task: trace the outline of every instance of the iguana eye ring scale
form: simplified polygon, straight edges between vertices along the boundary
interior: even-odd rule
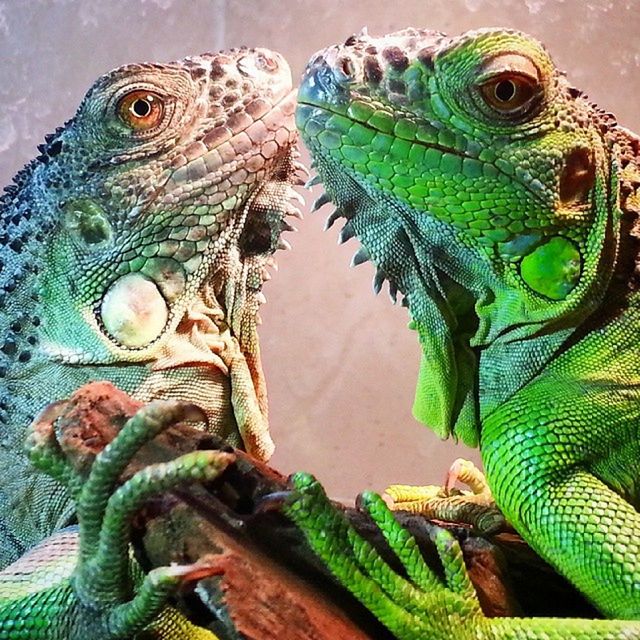
[[[640,619],[640,436],[640,367],[636,353],[640,314],[637,272],[640,140],[570,85],[539,41],[515,30],[485,29],[450,38],[434,31],[408,29],[377,38],[363,32],[313,55],[304,74],[298,96],[297,123],[327,193],[319,202],[333,201],[337,207],[330,220],[344,219],[341,239],[358,238],[361,244],[353,263],[369,259],[377,266],[376,289],[387,279],[391,290],[402,294],[423,351],[414,409],[415,416],[442,437],[452,436],[480,449],[490,488],[500,509],[530,545],[570,580],[609,618]],[[459,629],[461,638],[640,637],[639,623],[609,623],[536,621],[496,623],[478,621],[476,610]],[[408,616],[414,604],[441,631],[413,635],[388,615],[385,622],[403,638],[446,637],[446,596],[439,609],[435,594],[432,605],[406,602]],[[307,491],[307,479],[297,482],[301,492]]]
[[[106,542],[96,552],[97,535],[109,537],[109,520],[126,524],[133,497],[177,483],[215,477],[232,458],[203,452],[140,475],[116,491],[114,478],[98,477],[99,495],[66,486],[70,477],[62,462],[31,438],[28,447],[43,474],[30,463],[25,447],[28,425],[48,403],[65,398],[87,381],[108,380],[141,402],[154,402],[131,429],[144,439],[170,416],[185,417],[265,461],[274,450],[268,427],[266,392],[257,335],[263,284],[277,249],[289,248],[281,232],[294,229],[286,218],[300,216],[294,186],[303,184],[294,119],[295,99],[289,67],[281,55],[266,49],[241,48],[189,57],[176,62],[128,64],[102,76],[90,88],[73,118],[45,139],[40,156],[19,172],[0,200],[0,566],[4,568],[49,535],[75,522],[77,500],[89,510],[80,521],[80,561],[75,571],[77,534],[64,531],[0,574],[0,638],[38,638],[121,637],[162,607],[169,591],[203,567],[161,571],[141,582],[134,602],[132,585],[109,576]],[[158,639],[213,638],[211,634],[165,616],[157,628]],[[113,563],[127,566],[126,540],[118,538]],[[106,586],[97,594],[93,583],[102,579]],[[136,451],[125,447],[124,462]]]

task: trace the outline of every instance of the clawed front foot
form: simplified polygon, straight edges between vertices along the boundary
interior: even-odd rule
[[[283,511],[303,532],[311,548],[323,561],[338,580],[348,589],[400,640],[435,639],[457,637],[483,638],[483,635],[464,635],[464,630],[475,630],[484,620],[474,588],[468,576],[459,544],[447,531],[439,529],[434,541],[444,569],[444,582],[437,576],[424,561],[415,540],[396,520],[380,496],[369,492],[361,494],[360,507],[366,511],[383,534],[389,546],[401,562],[406,574],[406,578],[394,571],[370,544],[353,529],[343,514],[330,503],[320,484],[309,474],[295,474],[291,479],[293,490],[284,501]]]
[[[79,528],[75,567],[68,580],[60,581],[58,601],[65,603],[65,615],[42,621],[44,628],[40,638],[129,638],[146,628],[143,637],[171,640],[216,639],[211,632],[195,627],[176,611],[166,607],[167,598],[183,585],[219,573],[215,558],[206,557],[191,565],[155,568],[145,576],[131,557],[129,543],[131,518],[151,495],[184,485],[215,480],[235,459],[234,454],[220,451],[197,451],[183,455],[169,462],[146,466],[118,488],[118,479],[139,449],[166,428],[179,422],[202,420],[201,410],[191,405],[174,401],[155,401],[144,407],[128,420],[112,441],[96,456],[92,464],[67,460],[56,438],[54,422],[40,422],[31,439],[31,455],[36,465],[66,481],[76,500]],[[46,562],[46,541],[40,546],[42,558]]]
[[[385,490],[384,495],[388,505],[393,510],[403,510],[421,514],[430,519],[470,525],[483,534],[495,533],[508,527],[504,517],[495,504],[490,490],[483,474],[472,462],[462,459],[456,459],[449,469],[444,486],[431,485],[427,486],[392,485]],[[467,486],[470,490],[461,490],[455,487],[457,481]]]
[[[450,533],[443,529],[437,529],[434,540],[444,575],[441,579],[425,562],[414,538],[397,521],[381,497],[369,492],[362,494],[360,504],[382,533],[389,547],[402,564],[402,574],[395,571],[368,541],[363,539],[348,522],[343,512],[330,503],[320,484],[309,474],[295,474],[290,480],[293,490],[279,498],[284,513],[301,529],[310,547],[338,580],[400,640],[523,640],[627,640],[640,638],[640,625],[637,621],[535,618],[488,618],[483,614],[474,588],[469,578],[460,546]]]

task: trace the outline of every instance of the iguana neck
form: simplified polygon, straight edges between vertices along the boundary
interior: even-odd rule
[[[620,347],[611,357],[621,361],[628,358],[627,347],[631,349],[640,328],[640,140],[635,134],[618,126],[609,114],[603,114],[606,139],[615,158],[617,177],[612,186],[617,192],[620,211],[620,227],[615,259],[610,278],[597,306],[576,324],[551,326],[536,335],[535,339],[521,343],[493,343],[479,355],[480,360],[490,361],[490,368],[480,366],[480,379],[481,417],[486,416],[510,397],[512,393],[535,376],[562,354],[593,334],[606,334],[621,326],[637,326],[637,332],[626,330],[619,337]],[[601,381],[610,386],[628,386],[627,376],[619,375]],[[501,372],[506,370],[519,372],[517,376],[504,377]],[[509,380],[518,380],[517,387],[510,388]],[[588,377],[589,371],[585,369],[583,373]]]

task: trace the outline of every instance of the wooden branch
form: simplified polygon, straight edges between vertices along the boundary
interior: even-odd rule
[[[211,629],[225,639],[286,640],[384,639],[393,637],[350,594],[336,584],[306,546],[301,533],[280,514],[260,509],[265,497],[287,489],[286,477],[236,450],[237,461],[216,482],[166,493],[149,502],[136,519],[132,535],[136,554],[145,569],[169,564],[193,562],[207,553],[218,556],[222,575],[201,581],[193,591],[179,595],[179,605],[196,623]],[[487,616],[514,615],[599,617],[575,590],[535,554],[516,534],[503,533],[484,538],[461,526],[438,523],[450,529],[462,545],[467,566]],[[95,456],[114,436],[123,423],[140,405],[108,383],[93,383],[81,388],[62,406],[56,406],[55,434],[63,452],[76,468],[86,472]],[[124,474],[123,480],[150,463],[170,460],[183,453],[199,449],[231,449],[216,438],[182,423],[173,427],[143,448]],[[415,537],[428,563],[439,571],[440,567],[431,537],[435,524],[420,516],[398,513],[397,518]],[[357,530],[377,548],[394,567],[400,568],[379,532],[364,513],[341,506]],[[53,430],[52,424],[40,424],[37,428]]]

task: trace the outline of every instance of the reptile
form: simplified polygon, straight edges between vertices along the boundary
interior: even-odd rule
[[[266,391],[257,335],[262,291],[275,251],[289,246],[280,233],[293,228],[285,216],[300,217],[293,186],[303,183],[294,118],[295,100],[289,67],[280,55],[265,49],[242,48],[190,57],[168,64],[129,64],[100,77],[89,90],[72,119],[46,138],[38,157],[19,172],[0,200],[0,429],[0,567],[0,638],[126,638],[155,621],[144,638],[213,638],[211,632],[196,629],[174,611],[162,608],[169,594],[179,586],[215,571],[206,561],[187,568],[165,568],[145,576],[128,560],[127,539],[132,506],[152,492],[216,476],[230,463],[229,453],[199,453],[154,469],[145,470],[117,490],[116,479],[138,447],[171,422],[185,418],[266,461],[274,450],[268,427]],[[96,460],[91,471],[75,472],[66,462],[55,440],[31,432],[25,449],[29,425],[47,404],[67,397],[81,385],[94,380],[106,380],[148,405],[123,428],[121,435]]]
[[[640,638],[640,466],[640,366],[637,354],[640,307],[638,268],[640,225],[640,139],[570,84],[540,42],[518,31],[488,28],[451,37],[432,31],[409,28],[377,39],[363,32],[315,54],[309,61],[298,94],[297,123],[318,173],[311,184],[323,183],[326,191],[315,203],[314,209],[332,201],[337,207],[326,223],[343,220],[340,241],[356,237],[361,243],[352,264],[371,261],[375,266],[374,290],[388,280],[391,296],[401,295],[422,350],[413,415],[440,435],[479,447],[489,487],[500,510],[531,547],[577,587],[607,620],[484,617],[456,541],[442,529],[435,541],[444,567],[444,580],[422,561],[413,539],[398,525],[382,498],[367,491],[360,499],[404,567],[397,573],[333,510],[317,480],[306,474],[296,474],[284,510],[304,531],[309,543],[331,570],[398,638],[551,639]]]

